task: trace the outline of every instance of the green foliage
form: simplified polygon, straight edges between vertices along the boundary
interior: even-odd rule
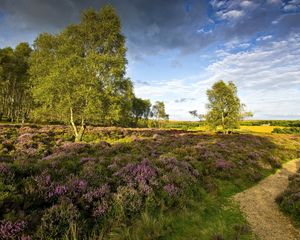
[[[40,239],[51,240],[57,239],[61,239],[69,230],[70,226],[76,222],[79,218],[79,213],[75,206],[70,203],[64,202],[61,203],[50,208],[46,210],[41,220],[41,224],[38,233]]]
[[[32,50],[28,43],[19,43],[15,49],[9,48],[0,49],[0,120],[4,117],[10,121],[24,121],[28,116],[29,111],[31,107],[32,102],[30,90],[30,86],[28,70],[28,59],[30,55]]]
[[[85,122],[90,123],[95,123],[104,122],[112,124],[121,122],[124,124],[129,121],[133,93],[131,81],[125,77],[125,69],[127,61],[125,57],[126,50],[125,45],[125,39],[121,32],[121,26],[120,21],[113,8],[109,6],[105,6],[98,12],[91,9],[83,12],[80,23],[76,25],[71,25],[56,35],[42,34],[37,38],[34,44],[34,51],[30,60],[30,72],[33,85],[33,94],[37,107],[34,112],[34,116],[47,121],[52,120],[59,120],[67,123],[71,122],[76,139],[81,140],[84,130]],[[79,131],[75,125],[81,122],[81,127]]]
[[[160,101],[156,101],[154,105],[152,106],[151,115],[156,121],[154,125],[154,126],[161,127],[161,120],[167,120],[169,119],[169,115],[165,113],[165,107],[164,102]]]
[[[275,135],[258,136],[245,134],[227,135],[202,134],[198,132],[159,129],[87,128],[86,137],[90,137],[93,143],[73,143],[60,138],[71,131],[67,126],[0,126],[0,137],[5,149],[9,141],[11,146],[6,152],[0,152],[0,197],[0,219],[7,221],[25,220],[28,226],[21,234],[29,235],[34,239],[62,239],[123,239],[149,239],[149,235],[156,239],[181,239],[194,238],[209,239],[218,236],[228,239],[250,239],[243,219],[235,206],[231,206],[227,201],[233,194],[251,186],[267,175],[273,173],[283,160],[299,156],[299,136]],[[121,143],[120,139],[129,139],[133,140]],[[111,143],[100,141],[105,139]]]
[[[150,100],[145,100],[140,98],[134,97],[133,99],[132,106],[132,110],[133,116],[135,120],[135,125],[137,125],[139,120],[143,119],[143,120],[147,121],[150,115],[151,109],[151,104]]]
[[[165,111],[165,107],[164,102],[160,101],[156,101],[154,105],[152,107],[152,115],[154,118],[158,120],[163,119],[168,119],[168,116]]]
[[[288,187],[283,193],[278,196],[276,200],[281,210],[290,215],[295,221],[298,226],[300,226],[300,170],[298,170],[298,172],[291,177],[289,179],[289,183]]]
[[[247,126],[260,126],[265,125],[274,126],[291,127],[300,127],[300,120],[248,120],[244,121],[241,121],[240,125]]]
[[[233,82],[226,83],[222,81],[218,81],[213,85],[211,89],[207,90],[207,94],[209,103],[207,105],[208,112],[205,116],[208,126],[215,130],[220,126],[224,133],[230,129],[234,129],[239,127],[239,120],[244,116],[243,109],[244,105],[240,103],[240,101],[237,95],[237,88]]]
[[[300,127],[289,127],[287,128],[282,128],[284,129],[278,128],[273,128],[275,129],[271,132],[273,133],[288,134],[300,134]]]

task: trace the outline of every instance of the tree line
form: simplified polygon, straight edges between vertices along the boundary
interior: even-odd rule
[[[90,9],[83,12],[79,23],[70,25],[57,34],[42,33],[35,39],[32,49],[28,43],[21,43],[14,49],[9,47],[0,49],[0,121],[4,119],[14,122],[32,121],[50,123],[68,123],[72,128],[76,141],[81,141],[87,124],[92,125],[104,125],[137,126],[141,124],[146,126],[149,118],[155,119],[159,126],[160,120],[168,119],[163,102],[157,101],[152,105],[150,100],[138,98],[134,94],[132,81],[126,75],[126,68],[127,62],[126,55],[125,38],[121,31],[121,22],[112,6],[106,5],[98,11]],[[233,82],[226,83],[218,80],[207,92],[208,101],[207,108],[207,114],[199,114],[196,110],[190,111],[191,115],[200,119],[205,119],[208,125],[215,130],[220,129],[224,132],[238,127],[240,119],[251,114],[244,111],[245,105],[241,103],[237,95],[237,89]]]
[[[126,55],[125,38],[121,31],[121,22],[114,9],[110,6],[104,6],[98,12],[91,8],[83,12],[79,23],[70,25],[57,34],[42,33],[35,39],[32,50],[28,43],[21,43],[14,49],[9,47],[0,49],[0,82],[1,100],[0,119],[6,119],[13,122],[25,121],[29,120],[43,122],[50,122],[69,123],[72,127],[76,140],[80,141],[84,132],[86,124],[117,125],[128,126],[137,125],[142,119],[145,124],[149,118],[160,119],[166,119],[165,106],[163,102],[158,101],[152,106],[150,101],[136,97],[133,91],[133,82],[125,76],[127,62]]]

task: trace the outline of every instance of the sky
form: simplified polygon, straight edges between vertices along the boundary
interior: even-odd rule
[[[114,6],[122,22],[122,30],[126,38],[128,64],[127,69],[127,74],[133,81],[136,96],[154,101],[164,101],[170,118],[176,120],[193,120],[188,111],[196,110],[200,113],[206,113],[205,106],[207,102],[206,90],[210,88],[214,82],[219,80],[232,81],[237,85],[240,99],[254,115],[253,119],[300,119],[300,0],[191,0],[35,0],[0,0],[0,48],[12,46],[25,41],[32,43],[41,32],[57,33],[69,24],[78,22],[80,18],[80,12],[85,9],[91,7],[98,9],[105,4],[110,4]]]

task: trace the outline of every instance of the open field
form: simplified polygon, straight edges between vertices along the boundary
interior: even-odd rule
[[[249,133],[253,132],[254,133],[271,133],[275,129],[283,129],[281,130],[293,128],[298,129],[300,125],[299,121],[297,120],[288,120],[290,121],[284,120],[246,120],[240,122],[240,129],[234,131],[250,132]],[[163,128],[174,129],[193,131],[209,131],[211,130],[207,127],[205,122],[203,121],[161,121],[161,125]],[[295,131],[296,134],[299,131]],[[287,133],[291,133],[293,132],[289,132]]]
[[[35,239],[176,239],[253,239],[253,235],[238,207],[229,200],[232,195],[253,185],[279,168],[283,162],[300,157],[300,135],[253,134],[216,135],[208,133],[158,129],[88,128],[83,143],[72,143],[73,137],[68,127],[58,126],[9,126],[1,125],[0,130],[0,209],[2,222],[1,231],[8,240],[12,237],[30,236]]]
[[[240,126],[240,130],[243,131],[255,132],[260,133],[272,133],[272,132],[275,128],[279,128],[283,129],[285,127],[277,126],[242,126],[244,125]]]

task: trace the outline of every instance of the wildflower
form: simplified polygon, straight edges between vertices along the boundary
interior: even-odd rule
[[[16,237],[19,234],[25,230],[26,225],[25,221],[19,221],[13,222],[4,220],[0,222],[0,233],[1,239],[12,239]]]
[[[223,159],[220,159],[215,162],[215,167],[220,170],[225,170],[229,169],[233,167],[233,164],[232,163],[227,161]]]
[[[102,186],[91,191],[87,193],[83,196],[85,200],[89,203],[91,203],[96,200],[98,200],[102,198],[110,193],[110,187],[106,184]]]
[[[142,163],[133,164],[129,164],[124,167],[114,174],[119,177],[130,187],[138,187],[143,194],[147,194],[152,191],[152,187],[156,185],[156,183],[157,169],[150,165],[150,162],[146,159],[141,162]]]
[[[98,204],[98,206],[94,209],[92,215],[94,216],[92,217],[98,218],[104,216],[107,212],[109,208],[109,206],[107,202],[106,201],[102,201],[102,202]]]
[[[171,196],[176,195],[178,193],[179,189],[173,184],[167,184],[163,187],[164,191],[165,191]]]

